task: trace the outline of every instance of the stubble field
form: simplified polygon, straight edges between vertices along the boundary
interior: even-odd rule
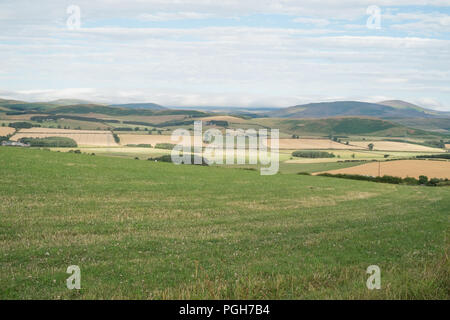
[[[353,167],[328,171],[328,173],[337,174],[354,174],[368,176],[377,176],[381,173],[381,176],[386,175],[400,177],[404,178],[409,177],[413,177],[417,179],[422,175],[432,178],[450,179],[450,161],[413,160],[400,160],[396,161],[372,162]]]
[[[15,131],[15,129],[14,128],[6,127],[0,127],[0,136],[6,136],[14,133]]]

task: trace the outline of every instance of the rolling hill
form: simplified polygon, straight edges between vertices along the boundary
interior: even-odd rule
[[[159,110],[167,110],[168,108],[162,106],[154,103],[130,103],[128,104],[114,104],[109,106],[114,107],[125,108],[138,109]]]
[[[354,101],[338,101],[332,102],[313,103],[285,108],[266,113],[268,117],[289,118],[323,118],[349,116],[368,116],[386,119],[399,118],[427,118],[441,116],[449,116],[445,113],[426,109],[401,101],[384,101],[385,104]]]
[[[72,99],[63,99],[47,102],[27,102],[15,100],[0,99],[0,110],[18,114],[26,113],[29,114],[35,113],[58,114],[84,114],[93,113],[114,116],[129,116],[129,115],[144,116],[182,115],[196,117],[204,117],[210,115],[209,113],[193,110],[169,109],[153,103],[124,104],[122,105],[107,105],[89,102],[84,100]]]
[[[108,115],[115,116],[122,116],[135,115],[146,116],[179,115],[185,115],[195,117],[202,117],[210,115],[201,111],[189,110],[180,110],[166,109],[166,108],[159,110],[146,109],[132,108],[126,108],[115,106],[108,106],[93,104],[86,105],[76,105],[53,108],[47,112],[54,114],[85,114],[92,113]]]
[[[0,97],[0,106],[6,106],[10,105],[19,104],[25,103],[25,102],[17,100],[5,99],[1,99]]]
[[[391,137],[418,136],[427,136],[431,133],[421,130],[413,129],[394,122],[381,119],[356,117],[344,117],[336,118],[316,119],[272,119],[268,118],[253,120],[257,123],[268,128],[279,128],[282,132],[294,134],[302,136],[310,136],[319,135],[323,136],[334,135],[373,135]]]

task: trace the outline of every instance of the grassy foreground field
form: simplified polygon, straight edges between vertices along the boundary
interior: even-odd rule
[[[0,299],[34,298],[41,299],[121,299],[126,298],[149,299],[217,298],[330,299],[401,299],[449,299],[450,277],[448,260],[450,196],[450,188],[414,187],[310,176],[288,175],[260,176],[259,172],[216,167],[176,166],[172,164],[35,150],[0,147]],[[371,291],[366,288],[366,267],[377,264],[381,269],[381,289]],[[81,290],[67,290],[66,284],[68,265],[78,265],[81,269]]]

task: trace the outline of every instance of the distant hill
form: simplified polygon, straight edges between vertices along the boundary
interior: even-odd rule
[[[371,103],[355,101],[339,101],[335,102],[331,102],[313,103],[285,108],[266,113],[268,117],[289,118],[322,118],[348,116],[353,116],[374,117],[387,119],[392,118],[427,118],[441,116],[448,116],[444,113],[426,109],[401,101],[384,101],[387,105],[376,103]]]
[[[210,113],[193,110],[169,109],[153,103],[145,103],[108,105],[100,104],[78,99],[60,99],[48,102],[27,102],[15,100],[0,99],[0,109],[8,112],[27,113],[67,114],[82,114],[93,113],[117,116],[137,115],[146,116],[171,115],[182,115],[194,117],[204,117],[210,115]]]
[[[0,106],[6,106],[10,105],[26,103],[26,102],[15,100],[5,99],[1,99],[0,97]]]
[[[28,102],[16,100],[0,99],[0,106],[8,109],[12,111],[23,112],[40,112],[48,110],[54,108],[60,104],[56,103],[59,101],[62,103],[62,101],[68,101],[70,100],[58,100],[51,102]]]
[[[259,124],[268,127],[278,128],[283,132],[300,135],[300,136],[319,135],[325,136],[332,135],[375,135],[389,137],[418,136],[428,136],[430,133],[420,130],[409,128],[393,122],[385,120],[373,118],[351,117],[342,117],[340,118],[312,119],[278,119],[268,118],[253,120]]]
[[[193,110],[175,110],[163,108],[162,110],[143,109],[131,108],[126,108],[114,106],[108,106],[93,104],[89,104],[85,105],[77,105],[58,107],[46,111],[49,113],[54,114],[85,114],[92,113],[116,116],[138,115],[143,116],[175,115],[185,115],[195,117],[204,117],[210,114]]]
[[[113,107],[128,108],[136,109],[140,109],[159,110],[163,110],[168,109],[160,105],[153,103],[131,103],[127,104],[114,104],[109,106]]]

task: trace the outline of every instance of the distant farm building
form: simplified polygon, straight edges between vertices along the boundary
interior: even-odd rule
[[[30,144],[20,142],[16,141],[2,141],[1,145],[4,146],[8,146],[25,147],[30,147]]]

